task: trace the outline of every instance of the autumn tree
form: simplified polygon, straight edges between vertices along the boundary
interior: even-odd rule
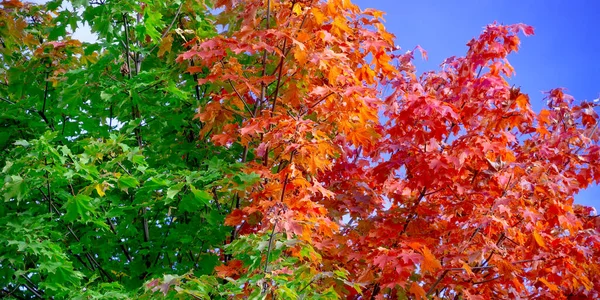
[[[382,11],[359,8],[348,0],[148,1],[71,2],[74,9],[61,8],[62,0],[39,6],[12,0],[2,2],[2,66],[0,93],[6,108],[0,112],[2,124],[4,195],[0,258],[3,295],[16,298],[79,297],[129,298],[138,297],[314,299],[461,298],[485,299],[529,297],[558,299],[600,297],[599,220],[591,214],[591,208],[573,205],[573,195],[600,179],[596,103],[575,101],[558,88],[547,93],[548,107],[538,112],[532,111],[528,97],[507,82],[514,71],[506,57],[519,49],[519,34],[534,34],[530,25],[489,25],[479,37],[469,42],[466,56],[443,61],[439,71],[419,74],[412,63],[414,51],[401,51],[383,24]],[[83,21],[99,38],[97,43],[82,43],[69,36]]]

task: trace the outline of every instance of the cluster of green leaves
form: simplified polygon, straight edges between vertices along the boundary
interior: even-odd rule
[[[26,4],[16,1],[5,1],[0,16],[0,54],[0,164],[3,181],[0,192],[4,202],[0,209],[0,293],[7,298],[129,298],[145,292],[143,283],[164,276],[194,276],[214,285],[217,279],[210,276],[223,258],[222,248],[232,230],[223,221],[235,203],[235,190],[242,190],[254,180],[253,176],[240,174],[239,154],[206,142],[207,138],[198,134],[204,124],[193,119],[196,108],[203,104],[209,85],[197,86],[197,75],[184,74],[185,68],[175,62],[178,53],[184,51],[189,38],[216,35],[208,6],[201,1],[73,1],[69,3],[58,0],[41,5]],[[70,38],[70,33],[87,24],[98,41],[93,43],[81,43]]]

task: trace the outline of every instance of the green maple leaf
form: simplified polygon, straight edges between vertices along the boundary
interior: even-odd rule
[[[86,195],[82,194],[78,194],[77,196],[70,198],[66,205],[66,212],[64,216],[64,221],[72,222],[80,218],[85,221],[90,220],[91,216],[95,213],[94,208],[91,203],[93,199]]]

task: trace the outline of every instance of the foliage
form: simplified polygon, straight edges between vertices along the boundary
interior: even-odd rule
[[[214,299],[238,297],[287,299],[446,298],[600,298],[599,222],[588,207],[573,205],[573,195],[600,179],[596,102],[576,102],[559,88],[547,93],[548,107],[537,113],[531,109],[528,96],[506,82],[514,72],[506,57],[519,47],[519,33],[534,34],[527,25],[489,25],[479,37],[469,42],[467,56],[445,60],[439,71],[418,75],[412,62],[414,51],[400,52],[393,35],[385,30],[381,11],[360,9],[347,0],[147,1],[117,0],[64,2],[57,0],[39,6],[12,0],[2,2],[0,37],[1,157],[4,204],[0,209],[0,270],[2,296],[18,298],[181,298]],[[99,41],[83,44],[70,34],[86,23]]]

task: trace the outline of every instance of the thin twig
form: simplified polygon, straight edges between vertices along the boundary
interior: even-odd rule
[[[6,98],[2,97],[0,97],[0,101],[1,100],[10,104],[15,104],[15,102],[13,102],[10,100]]]
[[[253,118],[255,117],[255,112],[252,111],[249,106],[238,91],[233,84],[233,83],[229,78],[228,81],[229,84],[232,88],[235,93],[238,97],[243,103],[244,104],[244,108],[248,111]]]
[[[255,105],[254,112],[254,116],[258,115],[260,111],[262,105],[265,99],[264,99],[266,95],[266,86],[264,82],[261,82],[261,88],[260,97]],[[262,61],[262,72],[261,77],[264,78],[266,74],[267,60],[267,50],[265,49],[263,50]],[[267,0],[267,4],[266,21],[265,29],[268,30],[270,26],[270,16],[271,12],[270,10],[271,0]]]
[[[122,16],[124,24],[123,23],[125,34],[125,45],[124,43],[126,54],[125,52],[126,63],[128,71],[127,74],[129,79],[131,79],[131,72],[130,53],[129,36],[127,22],[127,15],[124,13]]]
[[[281,81],[282,77],[283,66],[285,61],[286,56],[282,56],[280,60],[279,67],[278,75],[277,79],[274,93],[273,98],[273,102],[271,112],[271,116],[272,116],[276,108],[277,99]],[[287,42],[287,37],[284,41],[283,48],[285,50]]]
[[[171,29],[179,15],[181,11],[184,1],[181,1],[181,2],[176,12],[176,13],[171,22],[167,28],[163,33],[161,37],[161,41],[168,33]],[[149,52],[150,53],[152,53],[155,48],[159,46],[158,42]]]
[[[275,233],[276,228],[278,224],[278,219],[275,219],[272,230],[270,234],[268,246],[266,256],[265,265],[263,271],[266,275],[268,269],[270,254],[272,250]],[[289,178],[289,173],[287,173],[284,180],[282,187],[282,189],[280,199],[280,203],[284,203],[283,202],[285,195],[285,190],[287,186]],[[263,286],[263,293],[266,293],[267,288],[267,284],[266,280]],[[293,150],[290,156],[290,162],[292,161],[295,154]]]
[[[427,296],[431,295],[437,286],[449,272],[451,270],[445,270],[441,275],[434,283],[427,292],[426,295]]]
[[[34,288],[30,286],[25,283],[21,284],[28,290],[34,294],[37,298],[43,298],[43,296]]]

